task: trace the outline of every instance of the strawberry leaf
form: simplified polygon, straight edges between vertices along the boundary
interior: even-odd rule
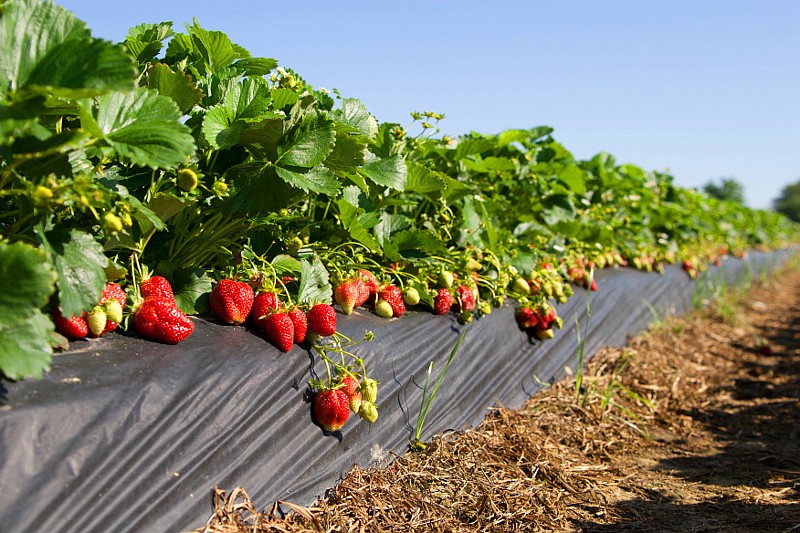
[[[0,372],[10,378],[17,380],[30,377],[40,379],[43,373],[49,370],[52,357],[52,350],[49,341],[54,329],[53,322],[37,308],[32,315],[23,320],[11,324],[5,323],[0,316]]]
[[[64,316],[76,315],[95,306],[106,282],[104,269],[108,262],[101,245],[90,234],[77,230],[59,228],[42,236],[44,247],[52,253],[55,266],[58,276],[57,285],[59,292],[59,302]]]
[[[335,129],[332,121],[327,120],[315,115],[311,115],[303,121],[278,160],[278,164],[282,166],[289,166],[311,168],[323,162],[333,150],[336,139]]]
[[[161,52],[164,41],[176,34],[172,29],[172,22],[162,22],[158,24],[141,24],[130,29],[124,43],[129,52],[133,55],[140,64],[148,62]]]
[[[82,100],[80,110],[81,122],[83,126],[97,136],[102,138],[125,161],[152,168],[171,168],[187,162],[195,152],[194,140],[188,128],[179,122],[181,115],[176,103],[171,99],[144,88],[140,88],[128,93],[110,93],[91,100]]]
[[[375,118],[369,112],[364,104],[358,99],[347,98],[342,100],[340,115],[340,120],[345,123],[356,128],[369,138],[373,138],[378,132],[378,124]]]
[[[359,174],[379,185],[401,191],[405,190],[407,179],[407,171],[405,163],[400,155],[395,155],[385,159],[381,159],[375,158],[368,162],[359,169]]]
[[[315,256],[312,264],[306,260],[302,260],[300,283],[298,297],[298,301],[303,302],[312,303],[319,302],[331,304],[332,300],[332,291],[329,280],[329,274],[320,260],[318,256]]]
[[[446,176],[419,163],[408,161],[406,164],[408,173],[407,182],[405,189],[406,192],[413,192],[422,194],[436,192],[444,189],[446,182]]]
[[[209,309],[208,300],[208,296],[212,289],[212,279],[203,269],[195,268],[193,269],[182,269],[175,271],[172,277],[172,285],[174,290],[175,300],[179,308],[186,314],[193,315],[205,312]]]
[[[42,249],[23,243],[6,244],[0,241],[0,323],[13,324],[27,319],[34,315],[35,311],[43,307],[54,292],[57,275],[50,262],[48,254]],[[26,280],[20,284],[19,280]]]
[[[313,168],[308,170],[296,171],[289,170],[281,167],[275,167],[278,176],[294,187],[302,189],[307,192],[309,191],[330,196],[336,195],[342,185],[331,171],[321,167]]]
[[[203,92],[196,85],[192,78],[184,73],[171,70],[168,66],[161,63],[157,63],[149,69],[147,76],[147,85],[149,89],[155,90],[161,95],[170,97],[177,104],[180,111],[185,114],[203,99]]]

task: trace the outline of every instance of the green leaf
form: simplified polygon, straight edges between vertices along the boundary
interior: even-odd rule
[[[348,174],[356,173],[358,168],[365,163],[365,156],[367,145],[367,138],[356,128],[340,122],[334,123],[336,135],[334,148],[324,161],[324,165],[333,171]]]
[[[517,142],[521,142],[530,139],[530,132],[527,130],[511,129],[503,132],[498,135],[498,145],[501,147],[505,147],[512,143]]]
[[[584,194],[586,191],[585,178],[585,173],[578,166],[570,165],[564,168],[558,175],[558,179],[562,182],[573,192],[580,195]]]
[[[283,166],[290,166],[310,168],[315,166],[324,161],[332,151],[336,140],[336,132],[332,121],[326,120],[318,116],[309,116],[300,126],[279,158],[277,162]]]
[[[149,89],[155,90],[161,95],[170,97],[177,105],[180,111],[184,114],[201,101],[203,97],[203,93],[196,85],[191,77],[181,72],[176,72],[170,69],[170,67],[162,63],[157,63],[149,68],[147,74],[147,85]]]
[[[277,111],[281,110],[287,106],[294,105],[299,99],[299,95],[290,89],[284,88],[277,88],[272,91],[272,108]]]
[[[108,144],[125,160],[135,164],[152,168],[171,168],[187,162],[195,152],[194,140],[188,128],[179,122],[181,114],[173,100],[144,88],[140,88],[133,92],[127,93],[110,93],[91,100],[84,100],[81,105],[80,118],[85,128],[98,131]]]
[[[297,300],[311,304],[318,302],[331,304],[332,300],[332,291],[329,279],[329,274],[320,260],[318,256],[314,255],[313,264],[303,259]]]
[[[44,250],[21,242],[9,244],[0,241],[0,324],[13,324],[31,317],[35,312],[46,304],[54,291],[57,275],[51,264],[50,258]]]
[[[40,311],[36,309],[33,314],[22,320],[15,323],[5,323],[0,318],[0,372],[11,379],[18,380],[31,377],[39,380],[45,371],[49,370],[52,357],[52,349],[49,341],[54,329],[52,321]]]
[[[293,187],[277,175],[275,167],[271,164],[257,163],[246,163],[229,168],[224,175],[237,187],[238,192],[229,199],[226,205],[227,211],[239,214],[256,214],[277,211],[288,206],[302,196],[300,190]]]
[[[278,275],[287,274],[300,274],[302,271],[302,262],[294,257],[284,254],[279,254],[269,262]]]
[[[447,249],[446,245],[433,234],[427,231],[407,230],[399,233],[394,236],[391,241],[392,245],[403,258],[425,257],[439,254],[446,253]]]
[[[211,108],[206,114],[203,120],[203,134],[210,145],[216,149],[230,148],[239,142],[240,136],[248,122],[257,122],[261,120],[279,118],[275,114],[269,111],[270,103],[270,89],[264,80],[259,78],[248,78],[233,86],[224,97],[223,102]]]
[[[178,269],[173,273],[172,280],[172,284],[175,295],[175,300],[179,308],[185,313],[191,315],[201,314],[209,309],[208,302],[208,296],[212,289],[212,279],[205,270],[199,268]]]
[[[232,66],[240,71],[247,76],[266,76],[270,71],[278,66],[278,61],[271,58],[245,58],[235,61]]]
[[[280,140],[284,133],[284,122],[282,117],[276,115],[274,118],[266,119],[253,124],[248,124],[244,131],[240,135],[239,143],[243,145],[253,144],[260,145],[266,152],[267,159],[274,162],[278,158],[277,149]]]
[[[385,159],[374,159],[368,162],[359,169],[358,173],[379,185],[401,191],[405,190],[407,179],[407,170],[405,162],[400,155],[394,155]]]
[[[294,171],[279,167],[275,167],[277,174],[286,182],[294,187],[299,188],[307,192],[313,192],[319,194],[325,194],[329,196],[335,196],[341,187],[341,184],[334,174],[327,169],[319,167],[300,171]]]
[[[360,100],[356,99],[347,98],[342,100],[341,109],[341,120],[346,123],[356,128],[369,138],[375,137],[378,132],[378,125],[377,121],[369,112],[364,104]]]
[[[138,63],[142,64],[149,61],[159,54],[163,47],[163,41],[176,34],[172,29],[172,21],[155,24],[141,24],[130,29],[124,43],[129,52],[135,57]]]
[[[55,267],[58,274],[57,286],[59,291],[59,301],[62,312],[65,316],[78,315],[96,305],[106,282],[104,269],[108,263],[102,247],[90,234],[74,229],[57,228],[43,236],[44,245],[52,254]]]
[[[567,222],[574,220],[577,214],[574,204],[568,196],[562,195],[552,195],[543,202],[544,208],[541,215],[542,219],[547,226],[552,226],[562,221]]]
[[[496,142],[492,140],[482,137],[476,138],[467,138],[460,140],[455,150],[455,159],[460,160],[470,155],[483,153],[487,151],[494,150],[496,147]]]
[[[407,192],[413,192],[422,194],[436,192],[445,188],[446,176],[439,172],[428,168],[418,162],[407,161],[406,164],[408,172],[408,178],[405,190]]]
[[[194,19],[192,26],[186,25],[187,32],[190,38],[194,50],[201,58],[207,74],[213,73],[231,65],[234,61],[243,57],[239,50],[225,33],[220,31],[212,31],[206,30],[199,26],[198,20]]]
[[[413,226],[412,220],[405,216],[397,214],[392,214],[384,212],[380,217],[380,221],[373,229],[378,240],[383,245],[389,241],[392,235],[400,231],[408,229]]]

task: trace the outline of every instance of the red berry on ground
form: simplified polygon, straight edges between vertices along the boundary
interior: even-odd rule
[[[521,327],[526,328],[530,328],[538,326],[539,321],[538,317],[534,309],[529,307],[523,307],[518,310],[517,315],[517,320]]]
[[[453,304],[453,296],[449,289],[445,288],[439,288],[434,299],[434,303],[433,314],[442,315],[449,311]]]
[[[73,339],[78,339],[85,338],[89,331],[88,325],[83,315],[79,316],[72,316],[68,319],[64,317],[59,307],[54,313],[53,320],[57,332],[66,337]]]
[[[305,343],[308,329],[308,323],[306,315],[300,308],[292,308],[287,313],[294,325],[294,342],[298,344]]]
[[[356,286],[358,295],[355,304],[355,308],[364,305],[369,299],[371,295],[369,287],[362,279],[358,277],[351,282]]]
[[[345,315],[351,315],[354,308],[356,306],[359,299],[359,288],[353,281],[345,281],[336,286],[334,293],[334,299],[340,306]]]
[[[332,432],[340,430],[349,418],[351,412],[349,402],[349,398],[343,390],[339,389],[327,389],[317,393],[314,399],[313,404],[314,413],[318,423],[328,432]]]
[[[273,309],[274,310],[280,309],[282,305],[277,295],[272,292],[262,292],[255,296],[251,312],[256,326],[262,331],[264,331],[264,321]]]
[[[209,296],[209,304],[212,311],[219,319],[226,323],[233,324],[240,324],[244,323],[249,315],[254,303],[254,292],[251,286],[244,282],[227,279],[222,279],[211,292]]]
[[[134,319],[135,328],[138,334],[147,339],[154,340],[168,344],[177,344],[189,336],[194,331],[194,324],[190,318],[178,308],[174,301],[165,297],[151,297],[144,300],[137,310]]]
[[[264,322],[265,332],[269,340],[279,349],[284,352],[290,351],[293,345],[295,336],[295,330],[294,323],[287,313],[279,311],[267,316]]]
[[[361,268],[358,272],[358,275],[365,284],[370,294],[374,295],[378,293],[379,288],[379,284],[377,278],[370,272]]]
[[[406,308],[402,292],[397,286],[391,285],[386,285],[379,290],[378,295],[378,299],[387,301],[392,309],[392,317],[399,318],[405,313]]]
[[[307,313],[308,324],[311,331],[322,337],[332,336],[336,331],[336,313],[331,305],[320,303],[313,306]]]
[[[127,294],[118,284],[108,282],[102,292],[99,303],[101,305],[107,304],[109,301],[114,300],[119,303],[120,307],[124,309],[127,298]],[[112,320],[109,316],[103,333],[107,333],[114,330],[118,325],[118,321]]]
[[[150,297],[155,297],[166,298],[174,301],[174,294],[171,286],[167,279],[161,276],[153,276],[141,282],[140,287],[140,291],[142,298],[146,299]]]
[[[459,285],[456,289],[457,297],[457,301],[460,311],[465,312],[473,311],[476,307],[477,303],[476,302],[475,294],[471,288],[465,285]]]

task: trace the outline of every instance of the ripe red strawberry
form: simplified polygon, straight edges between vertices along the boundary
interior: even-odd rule
[[[358,413],[361,406],[362,400],[361,384],[352,376],[349,375],[342,379],[343,386],[341,389],[348,397],[350,410],[354,413]]]
[[[594,278],[592,278],[590,286],[590,290],[594,292],[595,292],[599,289],[598,288],[597,284]]]
[[[126,292],[116,283],[106,283],[105,287],[102,292],[99,303],[102,304],[108,300],[113,299],[117,300],[120,304],[120,305],[124,307],[126,302],[127,296]]]
[[[371,295],[369,287],[361,278],[357,277],[351,282],[356,286],[357,290],[357,296],[355,304],[355,308],[365,304],[369,299]]]
[[[72,316],[68,319],[62,315],[60,308],[59,308],[54,312],[53,321],[57,332],[69,338],[76,339],[85,338],[87,335],[89,330],[88,325],[84,317],[86,313],[80,316]]]
[[[351,315],[354,308],[356,306],[359,299],[359,289],[357,285],[351,281],[346,281],[338,284],[334,291],[334,300],[339,304],[346,315]]]
[[[209,305],[214,314],[224,322],[231,324],[240,324],[244,323],[249,315],[254,303],[254,292],[251,286],[244,282],[227,279],[222,279],[212,291],[209,296]]]
[[[303,344],[306,340],[308,327],[308,323],[306,315],[300,308],[292,308],[287,313],[294,325],[294,342],[298,344]]]
[[[140,287],[140,291],[142,298],[146,299],[153,296],[157,297],[166,298],[174,301],[174,294],[172,288],[167,279],[161,276],[153,276],[141,282]]]
[[[518,310],[517,315],[517,320],[521,327],[526,328],[530,328],[535,327],[539,324],[539,319],[536,312],[533,308],[527,307],[523,307]]]
[[[476,307],[476,301],[475,294],[471,288],[465,285],[460,285],[456,287],[457,297],[457,301],[460,311],[465,312],[473,311]]]
[[[254,320],[256,325],[261,331],[265,330],[264,325],[264,321],[267,315],[269,315],[271,310],[280,309],[282,305],[277,295],[272,292],[262,292],[255,296],[251,311]]]
[[[331,305],[320,303],[313,306],[307,313],[308,324],[311,331],[322,337],[332,336],[336,331],[336,316],[335,311]]]
[[[282,311],[278,311],[266,317],[264,321],[264,326],[267,337],[277,348],[284,352],[290,351],[293,345],[295,334],[295,330],[294,323],[288,314]]]
[[[313,404],[314,414],[318,422],[326,431],[331,432],[338,431],[344,426],[350,415],[349,399],[346,393],[340,389],[326,389],[317,393],[314,399]]]
[[[144,300],[136,311],[134,319],[135,328],[138,334],[145,338],[169,344],[177,344],[189,336],[194,331],[194,324],[190,318],[178,308],[174,301],[165,297],[149,297]]]
[[[370,272],[361,268],[358,272],[358,275],[365,284],[370,294],[374,295],[378,293],[379,288],[379,284],[377,278]]]
[[[442,315],[449,311],[453,304],[453,296],[449,289],[445,288],[439,288],[434,299],[434,303],[433,314]]]
[[[378,293],[378,299],[387,301],[392,309],[392,315],[395,319],[400,317],[405,313],[406,308],[402,292],[397,286],[391,285],[386,285],[380,289]]]

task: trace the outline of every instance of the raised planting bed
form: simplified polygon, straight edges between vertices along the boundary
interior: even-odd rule
[[[297,346],[285,354],[243,327],[226,326],[195,318],[196,332],[180,345],[170,346],[116,334],[72,343],[69,351],[55,357],[51,371],[39,381],[4,382],[2,391],[0,476],[4,491],[0,511],[0,523],[4,531],[180,531],[200,526],[208,514],[212,487],[244,486],[256,501],[288,500],[306,505],[330,487],[354,464],[366,466],[408,449],[429,363],[436,361],[436,377],[464,327],[454,314],[438,316],[412,310],[400,319],[384,320],[362,309],[349,316],[339,315],[338,331],[357,338],[370,329],[376,340],[358,346],[354,351],[368,361],[370,374],[381,382],[378,400],[380,419],[371,425],[354,416],[339,433],[326,433],[313,422],[305,391],[310,373],[325,372],[318,359]],[[576,368],[578,347],[577,323],[588,356],[603,346],[623,344],[627,336],[643,329],[657,317],[684,312],[714,290],[741,283],[779,266],[791,253],[785,250],[771,253],[751,253],[744,259],[728,259],[693,282],[679,267],[669,266],[663,276],[626,269],[600,271],[597,275],[599,291],[591,294],[591,316],[586,329],[587,300],[579,293],[557,309],[565,324],[551,341],[539,342],[517,327],[510,304],[472,322],[427,417],[423,437],[479,423],[493,404],[517,408],[546,382],[565,376],[565,367]]]

